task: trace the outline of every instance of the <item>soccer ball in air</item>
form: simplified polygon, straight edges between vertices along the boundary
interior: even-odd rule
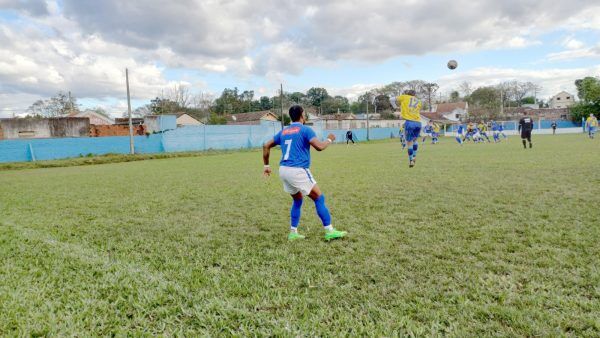
[[[452,70],[456,69],[458,65],[457,63],[458,62],[454,60],[450,60],[449,62],[448,60],[447,67]]]

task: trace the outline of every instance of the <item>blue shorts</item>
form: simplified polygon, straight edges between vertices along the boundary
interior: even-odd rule
[[[415,141],[419,137],[421,129],[421,123],[416,121],[407,120],[404,124],[404,128],[405,138],[407,142],[411,142]]]

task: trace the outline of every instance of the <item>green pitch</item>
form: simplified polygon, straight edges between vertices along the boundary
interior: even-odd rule
[[[513,336],[600,336],[600,141],[590,141],[583,135],[534,136],[534,149],[525,151],[515,137],[506,143],[458,146],[451,138],[436,146],[426,144],[420,148],[416,167],[409,170],[406,155],[396,140],[348,147],[339,144],[321,153],[313,153],[313,172],[326,195],[335,227],[350,232],[344,240],[325,243],[312,201],[305,201],[300,231],[308,237],[304,241],[287,242],[290,199],[282,190],[278,176],[263,180],[260,152],[250,152],[91,166],[0,172],[0,335],[88,336],[117,334],[216,335],[393,335],[398,334],[472,336],[494,335]]]

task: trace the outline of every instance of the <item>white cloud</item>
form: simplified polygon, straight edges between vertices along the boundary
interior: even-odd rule
[[[524,69],[502,68],[479,68],[458,74],[453,74],[441,77],[436,83],[440,83],[440,92],[448,92],[452,90],[456,90],[462,82],[467,81],[475,87],[495,85],[505,81],[517,80],[522,81],[529,81],[541,85],[542,89],[537,97],[549,97],[562,90],[576,94],[574,82],[576,79],[600,73],[600,64],[589,68],[551,69],[532,70]]]
[[[383,86],[383,84],[356,84],[346,88],[332,88],[328,89],[328,93],[333,96],[337,96],[337,95],[345,97],[352,101],[356,100],[359,96],[373,89],[379,88]]]
[[[565,48],[573,50],[574,49],[579,49],[583,48],[585,44],[583,42],[576,39],[572,37],[569,37],[565,39],[562,44]]]
[[[0,93],[26,94],[36,97],[53,95],[59,90],[72,90],[78,97],[101,98],[122,98],[124,94],[124,67],[131,69],[132,93],[136,99],[150,98],[172,83],[166,79],[165,72],[171,68],[199,70],[205,72],[235,74],[239,80],[255,76],[277,83],[284,81],[287,74],[300,74],[308,67],[330,67],[342,59],[374,63],[398,56],[508,48],[523,48],[540,43],[539,37],[560,27],[574,31],[578,29],[600,30],[600,4],[594,0],[573,0],[567,3],[544,0],[471,1],[455,0],[451,6],[442,0],[394,2],[375,0],[354,4],[341,0],[322,1],[312,0],[276,2],[264,0],[238,0],[222,1],[181,0],[167,3],[159,0],[140,0],[133,3],[114,0],[94,1],[66,0],[0,0],[0,8],[17,14],[20,18],[14,22],[0,18]],[[598,46],[587,48],[576,39],[565,42],[566,51],[549,55],[551,61],[598,56]],[[352,98],[371,85],[356,85],[350,88],[331,90]]]
[[[583,58],[600,58],[600,44],[592,47],[586,48],[574,48],[564,51],[553,53],[547,54],[547,59],[550,61],[562,61],[578,59]],[[576,44],[572,44],[572,46],[579,46]]]

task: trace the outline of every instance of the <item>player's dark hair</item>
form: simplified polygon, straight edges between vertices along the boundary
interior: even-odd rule
[[[414,90],[408,89],[410,90],[405,90],[404,93],[406,95],[416,96],[416,94],[415,90]]]
[[[304,112],[303,108],[299,105],[295,105],[291,107],[290,106],[289,112],[290,120],[291,118],[292,122],[298,122],[302,116],[303,112]]]

